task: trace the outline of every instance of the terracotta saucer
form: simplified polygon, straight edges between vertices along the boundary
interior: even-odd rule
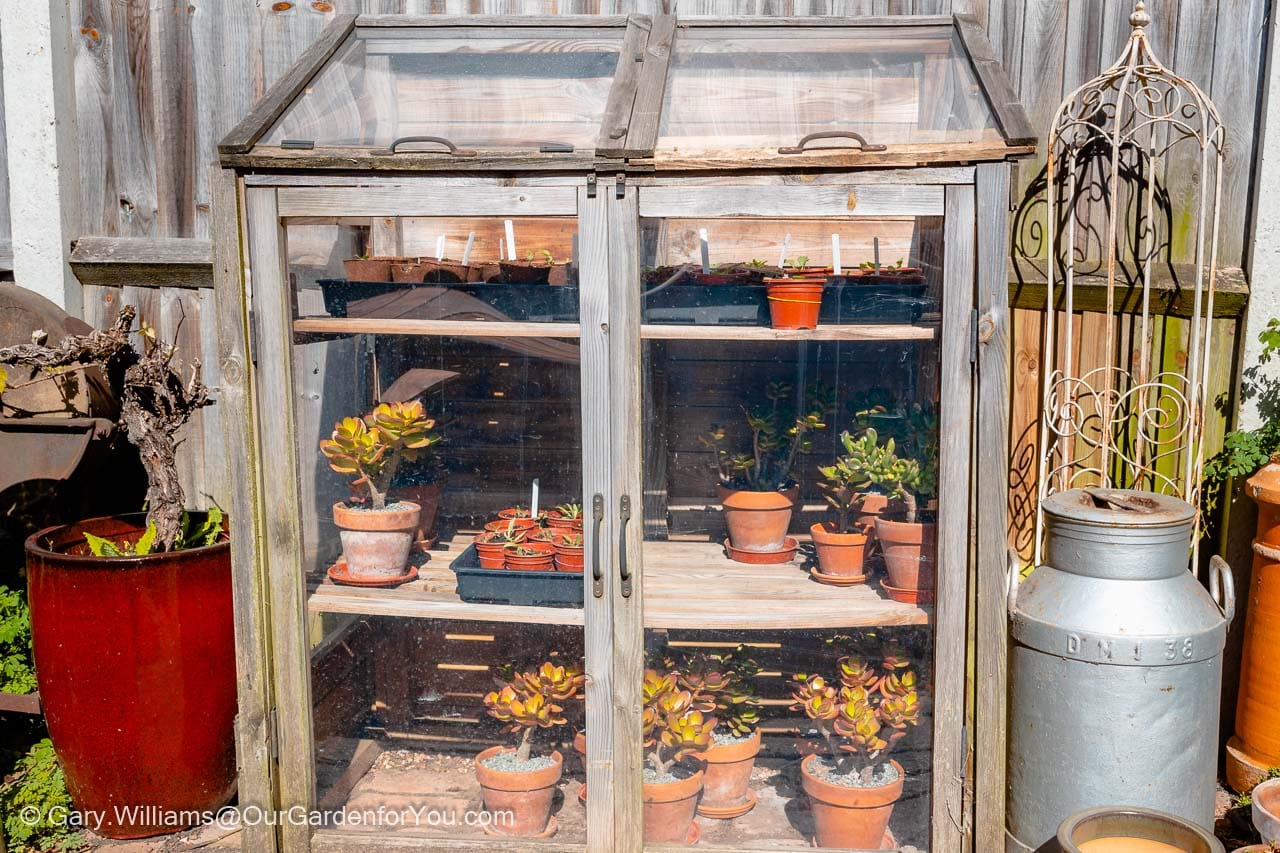
[[[415,541],[413,545],[414,550],[421,553],[429,552],[435,547],[438,542],[438,535],[433,535],[428,539],[420,539]]]
[[[710,819],[725,820],[739,817],[750,811],[756,805],[757,797],[753,790],[748,790],[745,797],[738,803],[722,806],[711,806],[701,802],[697,808],[697,815]]]
[[[518,837],[522,837],[538,839],[543,839],[553,837],[558,829],[556,817],[553,814],[549,819],[546,829],[542,832],[538,834],[530,836],[515,836],[501,832],[496,829],[490,824],[485,824],[482,828],[486,835],[494,837],[506,837],[511,838]]]
[[[701,829],[698,823],[695,821],[691,823],[689,832],[686,838],[685,844],[688,846],[696,845],[700,839],[701,835]]]
[[[912,604],[933,604],[933,595],[931,590],[909,589],[903,589],[892,586],[883,578],[880,584],[890,599],[898,602]]]
[[[734,548],[726,537],[723,544],[730,558],[735,561],[747,564],[779,564],[792,561],[799,546],[799,542],[795,537],[787,536],[781,549],[774,551],[764,552],[750,551]]]
[[[579,801],[585,805],[587,798],[587,783],[582,783],[578,791],[577,796]]]
[[[414,566],[409,566],[404,574],[393,577],[370,579],[353,578],[348,574],[345,560],[340,560],[327,570],[327,576],[336,584],[360,587],[380,588],[398,586],[418,578],[418,568]]]
[[[838,587],[843,587],[859,585],[866,581],[868,576],[866,574],[854,576],[838,575],[825,574],[814,567],[810,569],[810,574],[817,582]]]

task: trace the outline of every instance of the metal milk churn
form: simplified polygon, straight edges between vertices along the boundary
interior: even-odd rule
[[[1019,586],[1018,564],[1011,565],[1009,595],[1012,643],[1009,656],[1008,799],[1008,853],[1023,853],[1048,843],[1065,817],[1090,807],[1128,805],[1165,811],[1213,829],[1222,651],[1235,604],[1231,574],[1225,562],[1215,557],[1211,564],[1212,598],[1188,569],[1194,513],[1192,506],[1177,498],[1134,490],[1078,489],[1052,495],[1042,502],[1046,520],[1045,561]]]

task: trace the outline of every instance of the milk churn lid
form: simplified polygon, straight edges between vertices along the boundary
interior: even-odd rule
[[[1176,497],[1141,490],[1092,487],[1058,492],[1044,499],[1043,508],[1046,514],[1067,520],[1121,527],[1154,527],[1187,524],[1194,516],[1195,510],[1190,504]]]

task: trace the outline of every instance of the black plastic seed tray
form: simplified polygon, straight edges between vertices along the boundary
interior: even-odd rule
[[[766,285],[752,284],[699,285],[690,283],[676,283],[650,292],[644,297],[643,322],[655,324],[688,325],[766,326],[770,324]],[[917,321],[929,305],[924,282],[854,283],[839,277],[831,277],[824,290],[819,322],[825,324],[911,323]]]
[[[469,545],[449,566],[455,572],[458,596],[465,602],[471,603],[558,607],[584,607],[584,574],[554,571],[528,571],[481,568],[475,545]]]
[[[341,319],[351,316],[365,318],[444,319],[433,314],[442,311],[450,316],[470,310],[478,313],[497,312],[494,318],[519,322],[577,322],[579,317],[578,303],[579,289],[576,285],[486,283],[421,283],[363,282],[344,279],[322,279],[317,282],[322,289],[326,313]],[[433,295],[446,293],[469,296],[473,303],[455,298],[437,305]]]

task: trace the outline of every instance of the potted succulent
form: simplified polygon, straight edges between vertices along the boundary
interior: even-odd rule
[[[345,275],[349,281],[372,282],[387,282],[392,280],[391,272],[393,261],[398,260],[387,257],[372,257],[367,251],[354,258],[343,260]]]
[[[642,688],[643,707],[642,720],[645,754],[642,789],[643,809],[643,838],[646,843],[690,843],[697,838],[697,829],[693,821],[705,774],[699,760],[710,746],[717,721],[711,714],[715,706],[714,700],[706,693],[695,693],[680,686],[678,672],[648,669],[645,673]]]
[[[553,545],[555,553],[555,566],[558,571],[580,573],[584,571],[584,543],[583,534],[579,531],[571,531],[564,532],[555,532],[553,538]]]
[[[710,745],[702,756],[705,765],[702,796],[697,809],[698,815],[716,819],[732,819],[747,813],[755,806],[756,798],[750,787],[750,778],[761,744],[761,734],[758,728],[760,700],[753,683],[760,670],[759,665],[740,648],[731,653],[720,654],[703,652],[692,655],[676,667],[678,685],[696,696],[711,696],[717,721]]]
[[[388,502],[388,491],[402,460],[415,458],[417,454],[441,440],[431,431],[435,422],[427,417],[421,403],[414,401],[406,403],[383,403],[362,418],[348,417],[337,423],[330,438],[320,442],[320,450],[336,473],[357,476],[351,486],[367,491],[367,500],[350,500],[333,505],[334,522],[340,529],[347,576],[355,581],[391,581],[404,575],[409,552],[419,528],[420,506],[410,501]]]
[[[927,602],[932,595],[936,560],[936,526],[932,520],[934,513],[931,502],[936,493],[936,454],[923,447],[924,464],[917,460],[899,457],[895,452],[895,442],[891,437],[874,452],[867,469],[867,477],[888,496],[892,506],[875,519],[876,536],[888,576],[884,584],[887,593],[895,600],[911,603]],[[875,444],[875,432],[869,429],[866,435]]]
[[[517,527],[524,529],[531,529],[540,526],[540,518],[535,518],[529,509],[518,505],[513,507],[507,508],[499,511],[498,517],[501,522],[514,521]]]
[[[794,261],[785,261],[783,276],[765,278],[772,327],[776,329],[815,329],[818,323],[826,277],[831,274],[831,268],[808,267],[808,257],[802,256]]]
[[[0,364],[70,374],[96,367],[119,404],[119,427],[137,451],[147,478],[146,513],[91,519],[39,531],[25,541],[32,644],[40,701],[52,743],[76,809],[102,817],[94,831],[111,838],[137,838],[183,830],[196,821],[186,816],[216,811],[230,800],[236,789],[234,730],[236,689],[230,548],[227,523],[218,509],[188,513],[175,459],[176,435],[195,412],[212,403],[198,363],[184,367],[174,361],[176,348],[160,340],[149,326],[137,330],[143,350],[133,347],[135,307],[124,306],[112,326],[50,344],[43,333],[34,333],[31,343],[0,349]],[[8,373],[0,366],[0,394]]]
[[[556,786],[560,779],[563,765],[562,753],[554,750],[548,755],[533,755],[533,734],[540,729],[548,729],[566,724],[561,703],[582,698],[584,676],[578,668],[545,662],[535,670],[517,673],[509,681],[499,682],[499,689],[488,693],[483,699],[488,715],[506,724],[506,731],[520,736],[517,747],[493,746],[478,753],[474,764],[485,807],[489,812],[507,812],[511,819],[493,825],[494,831],[508,835],[527,837],[551,835],[556,830],[550,814]]]
[[[906,659],[892,655],[883,660],[879,671],[847,656],[838,661],[838,684],[829,683],[822,676],[801,674],[794,676],[793,709],[802,711],[813,723],[827,750],[804,758],[801,764],[802,785],[811,802],[817,846],[862,849],[880,849],[894,805],[903,793],[904,770],[898,762],[886,759],[891,748],[921,719],[915,672]]]
[[[572,530],[582,531],[583,525],[583,509],[581,503],[569,502],[558,506],[546,514],[546,524],[553,529]]]
[[[798,413],[787,405],[793,396],[791,387],[785,383],[771,383],[766,387],[767,406],[752,410],[746,415],[750,436],[750,453],[733,454],[726,448],[727,432],[713,423],[710,433],[701,440],[715,454],[721,499],[729,532],[730,552],[765,553],[783,550],[794,504],[798,501],[799,491],[793,473],[798,455],[811,449],[811,433],[825,427],[824,415],[831,410],[830,393],[821,386],[811,387]]]
[[[854,514],[862,505],[865,492],[873,484],[869,472],[883,449],[877,447],[875,430],[869,430],[856,441],[847,430],[840,436],[845,452],[830,466],[820,466],[818,470],[824,481],[818,484],[827,502],[836,512],[836,520],[816,523],[810,529],[818,564],[815,578],[822,583],[849,584],[865,581],[866,577],[863,567],[867,536],[867,531],[857,523]]]
[[[533,571],[552,571],[554,567],[555,548],[550,542],[527,541],[507,546],[505,552],[506,568],[510,570]]]

